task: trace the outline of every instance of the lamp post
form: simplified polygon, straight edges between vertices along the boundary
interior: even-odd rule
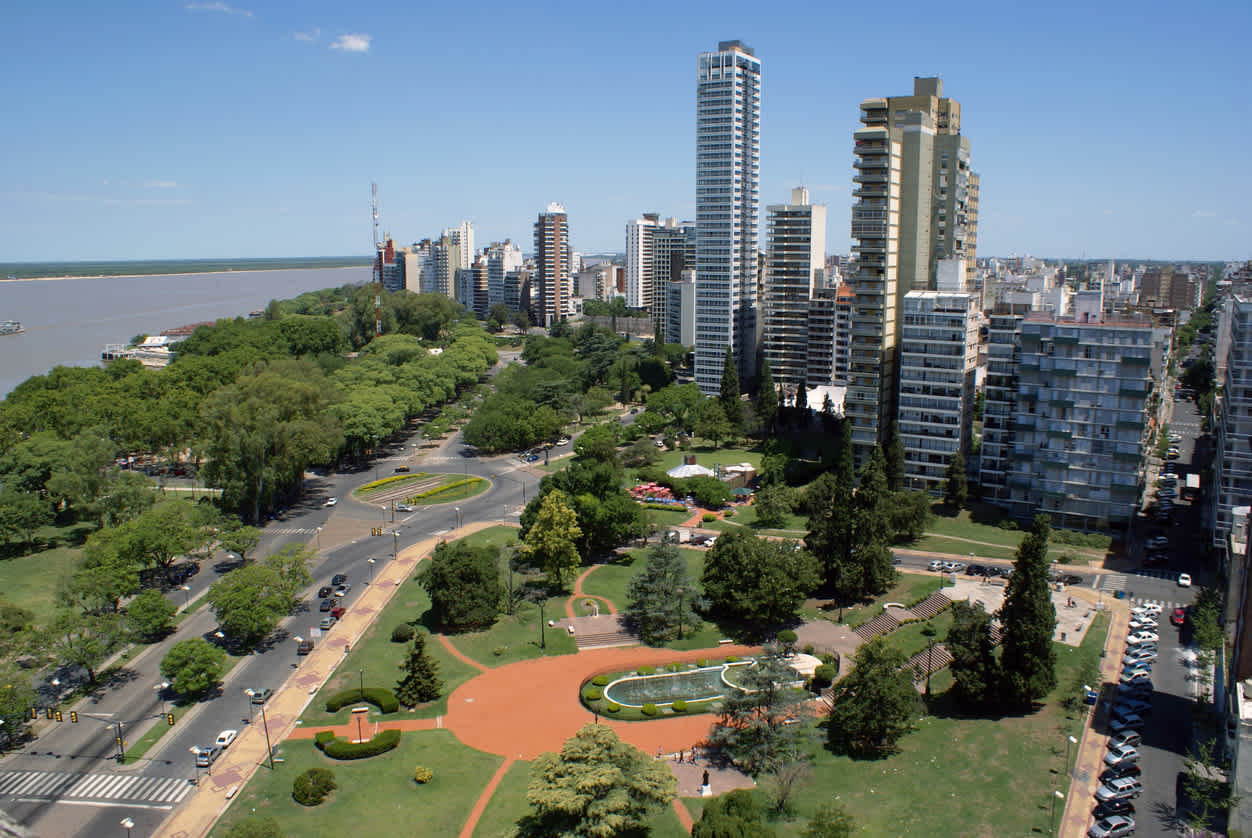
[[[1067,738],[1066,758],[1065,769],[1067,776],[1070,772],[1070,749],[1072,745],[1076,745],[1078,741],[1074,736],[1070,735]]]
[[[360,694],[363,698],[364,692],[364,681],[363,683],[364,668],[362,667],[359,671]]]
[[[1055,832],[1055,807],[1057,799],[1064,799],[1065,795],[1058,790],[1054,790],[1052,800],[1050,820],[1050,832]]]
[[[187,584],[182,584],[178,586],[180,590],[184,592],[184,606],[185,608],[189,606],[189,594],[191,589]]]
[[[462,511],[459,506],[454,508],[456,519],[456,528],[459,529],[462,527]]]
[[[928,642],[928,660],[926,682],[926,696],[929,701],[931,694],[931,673],[933,669],[933,651],[934,639],[937,632],[933,625],[928,623],[921,631],[922,635],[926,637]]]
[[[265,708],[262,704],[261,709],[263,720],[263,727],[267,745],[267,756],[271,772],[274,768],[271,740],[269,734]]]
[[[125,817],[120,821],[120,825],[126,830],[127,838],[130,838],[132,829],[135,825],[134,821],[129,817]]]
[[[393,560],[398,559],[398,536],[399,528],[393,529]]]
[[[315,539],[316,537],[316,548],[320,553],[320,534],[322,530],[322,526],[318,526],[316,529]]]
[[[369,583],[372,583],[373,576],[376,559],[372,557],[366,559],[369,566],[370,575],[369,576]]]
[[[199,781],[199,764],[196,758],[200,752],[200,749],[194,745],[188,749],[193,755],[193,762],[196,774],[195,784],[198,785]]]
[[[246,688],[244,691],[248,698],[249,716],[249,724],[254,722],[255,706],[252,701],[253,696],[255,695],[255,691],[250,688]]]
[[[676,590],[678,597],[678,611],[679,623],[678,638],[681,642],[683,638],[683,622],[684,600],[686,589],[680,585]]]
[[[162,705],[162,715],[164,716],[166,712],[165,691],[170,687],[170,683],[168,681],[164,681],[156,685],[152,688],[157,692]]]

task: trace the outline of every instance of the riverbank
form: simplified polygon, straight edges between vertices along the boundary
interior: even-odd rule
[[[147,262],[52,263],[0,263],[0,284],[11,282],[117,278],[124,279],[223,273],[239,274],[291,270],[331,270],[371,266],[368,258],[343,258],[272,260],[264,259],[167,261],[158,259]]]

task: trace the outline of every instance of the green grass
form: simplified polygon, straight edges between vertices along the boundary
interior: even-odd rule
[[[519,527],[511,526],[497,525],[480,530],[460,539],[474,547],[489,546],[503,547],[519,540]]]
[[[685,450],[666,450],[656,465],[667,471],[681,464],[683,456],[687,454],[694,454],[699,465],[711,468],[717,465],[735,465],[746,462],[759,469],[762,453],[759,448],[729,447],[725,446],[715,449],[710,445],[694,445]]]
[[[849,606],[844,609],[844,622],[852,628],[857,627],[881,613],[883,604],[890,602],[896,602],[908,605],[921,600],[941,588],[941,580],[936,576],[908,573],[900,573],[896,584],[885,593],[869,602]],[[829,619],[837,619],[838,611],[825,611],[820,614],[814,612],[804,615],[811,618],[820,616]]]
[[[546,656],[574,654],[577,650],[574,638],[563,629],[545,629],[546,651],[540,646],[540,611],[536,605],[524,601],[516,606],[514,616],[501,615],[495,624],[486,631],[461,633],[448,636],[451,641],[462,653],[487,667],[493,667]],[[564,605],[569,596],[562,595],[548,598],[543,610],[543,621],[565,618]]]
[[[0,560],[0,590],[5,600],[19,605],[33,614],[36,624],[45,624],[53,617],[56,610],[56,591],[62,583],[70,578],[80,563],[82,556],[82,548],[57,547],[30,555]]]
[[[1008,530],[992,525],[972,522],[969,510],[962,510],[955,518],[942,514],[937,514],[927,528],[928,532],[943,535],[969,539],[1010,547],[1015,550],[1024,536],[1024,532],[1017,530]]]
[[[755,505],[734,507],[735,514],[728,519],[716,521],[706,526],[711,529],[724,531],[736,526],[743,526],[748,527],[759,534],[768,534],[781,533],[785,535],[799,536],[807,534],[807,516],[792,514],[785,515],[782,527],[772,528],[761,528],[756,521],[757,513]]]
[[[988,546],[941,536],[926,536],[907,544],[908,548],[925,552],[945,554],[961,557],[968,562],[971,552],[978,558],[987,558],[1013,560],[1016,556],[1016,548],[1004,546]]]
[[[460,501],[473,497],[486,491],[490,488],[492,482],[483,478],[469,477],[473,482],[435,493],[427,497],[418,497],[407,499],[415,506],[428,506]],[[467,479],[464,475],[444,475],[440,485],[445,486]]]
[[[1053,787],[1065,792],[1065,737],[1080,732],[1083,718],[1081,711],[1071,718],[1060,704],[1060,691],[1068,689],[1083,659],[1098,659],[1108,629],[1107,616],[1099,616],[1079,649],[1056,643],[1058,687],[1041,709],[1029,715],[979,718],[940,714],[917,716],[917,729],[901,739],[899,753],[879,760],[853,760],[816,748],[813,775],[795,798],[796,819],[776,824],[780,838],[798,838],[819,805],[834,799],[846,806],[856,821],[857,834],[905,836],[1001,836],[1051,832],[1048,822]],[[932,677],[932,692],[938,694],[952,683],[946,669]],[[945,706],[944,696],[938,696],[937,707]],[[698,818],[699,806],[689,805]]]
[[[676,509],[666,510],[649,508],[644,510],[648,522],[653,524],[661,531],[681,525],[692,517],[692,512],[685,509]]]
[[[275,816],[287,838],[321,838],[325,836],[369,835],[392,836],[408,835],[457,836],[479,794],[501,762],[500,757],[480,752],[460,744],[449,731],[404,732],[398,749],[370,759],[342,762],[331,760],[318,751],[311,740],[289,740],[280,746],[278,755],[286,761],[276,764],[274,771],[260,767],[210,834],[222,838],[231,825],[252,813]],[[332,769],[339,789],[325,802],[315,807],[303,807],[291,797],[293,779],[312,766]],[[434,770],[433,782],[420,786],[411,780],[414,767],[421,765]]]
[[[377,495],[384,492],[388,493],[415,483],[424,483],[431,482],[432,478],[445,476],[421,472],[407,474],[392,475],[366,484],[353,491],[354,496],[363,501],[368,501]]]
[[[952,608],[948,608],[929,620],[909,623],[884,636],[885,645],[901,650],[909,657],[928,648],[927,638],[922,634],[923,628],[930,624],[936,631],[935,644],[945,640],[953,622]]]
[[[647,548],[637,548],[627,552],[630,562],[620,561],[598,565],[584,580],[582,588],[584,593],[606,598],[612,601],[620,611],[624,608],[626,601],[626,591],[631,578],[643,571],[646,565]],[[686,561],[688,577],[698,582],[702,574],[704,555],[702,551],[689,548],[680,548],[680,553]]]

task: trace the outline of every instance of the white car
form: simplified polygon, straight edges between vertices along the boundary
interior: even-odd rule
[[[1154,632],[1148,631],[1140,631],[1130,635],[1127,639],[1128,644],[1133,645],[1140,645],[1146,643],[1152,643],[1154,644],[1159,642],[1159,635]]]
[[[1138,749],[1132,746],[1126,745],[1110,746],[1105,756],[1104,761],[1106,765],[1113,766],[1129,762],[1137,762],[1140,757]]]
[[[232,729],[228,729],[220,732],[215,743],[216,747],[224,749],[233,743],[237,737],[239,731]]]
[[[328,507],[332,507],[336,506],[338,501],[336,497],[329,497],[325,502],[324,506]]]
[[[1130,621],[1129,626],[1130,632],[1151,631],[1156,631],[1159,627],[1158,623],[1153,619],[1135,619]]]
[[[928,568],[931,571],[942,571],[944,567],[945,562],[940,560],[936,560],[929,563]]]
[[[1190,575],[1186,573],[1180,573],[1178,577],[1177,584],[1181,587],[1191,587],[1192,583],[1192,580]]]
[[[396,510],[402,512],[414,512],[414,507],[408,504],[397,504]]]
[[[1144,603],[1137,606],[1133,609],[1131,613],[1137,615],[1143,614],[1146,615],[1155,615],[1161,613],[1163,606],[1159,603],[1154,602],[1150,603]]]
[[[1161,549],[1169,547],[1169,539],[1165,536],[1156,536],[1149,539],[1147,543],[1148,548],[1153,549]]]
[[[560,446],[568,445],[571,441],[568,436],[563,436],[557,441],[557,445]]]

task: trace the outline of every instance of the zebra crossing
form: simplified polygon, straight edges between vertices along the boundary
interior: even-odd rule
[[[184,799],[194,788],[186,777],[167,777],[131,774],[103,773],[78,773],[55,771],[0,771],[0,798],[12,798],[22,801],[67,801],[90,802],[119,801],[156,808],[169,809]]]
[[[316,533],[316,528],[295,528],[290,527],[286,528],[267,528],[267,534],[298,535],[310,535]]]
[[[1168,616],[1176,607],[1187,607],[1188,603],[1173,601],[1166,601],[1144,598],[1132,597],[1129,602],[1139,605],[1159,605],[1161,608],[1161,614]]]
[[[1100,589],[1109,593],[1114,593],[1125,590],[1128,582],[1128,576],[1120,574],[1105,574],[1102,579]]]

